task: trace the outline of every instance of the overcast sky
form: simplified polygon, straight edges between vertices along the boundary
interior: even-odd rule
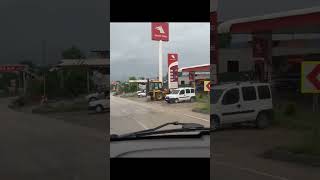
[[[244,17],[262,15],[270,13],[285,11],[295,9],[309,8],[315,6],[320,6],[320,1],[318,0],[243,0],[239,1],[235,0],[218,0],[218,15],[219,21],[223,21],[231,19]]]
[[[0,64],[9,63],[16,63],[24,59],[28,59],[32,60],[36,63],[41,62],[41,40],[47,40],[48,62],[51,63],[58,61],[62,50],[69,47],[74,44],[84,51],[89,51],[95,49],[109,49],[108,43],[109,31],[109,25],[108,0],[0,0],[0,60]]]
[[[112,23],[110,27],[111,37],[110,45],[111,57],[111,80],[124,80],[128,79],[128,76],[156,77],[158,74],[158,41],[151,41],[151,23]],[[209,47],[210,23],[169,23],[169,32],[170,38],[168,42],[163,42],[163,74],[167,74],[167,53],[178,53],[178,59],[179,67],[189,66],[201,64],[209,64],[210,58]]]
[[[41,52],[41,42],[43,39],[47,40],[48,52],[48,61],[52,63],[59,60],[61,50],[71,46],[73,43],[85,51],[89,51],[93,49],[108,49],[109,33],[109,15],[108,8],[109,0],[0,0],[0,60],[0,64],[9,63],[15,63],[25,59],[31,59],[37,63],[40,62]],[[219,20],[225,20],[235,18],[258,15],[268,13],[301,8],[306,8],[314,6],[320,6],[320,0],[241,0],[241,2],[236,0],[219,0]]]

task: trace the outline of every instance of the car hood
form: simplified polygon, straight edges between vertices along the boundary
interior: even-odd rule
[[[184,158],[188,157],[199,158],[210,158],[210,135],[206,135],[200,138],[172,138],[168,139],[164,138],[164,139],[159,138],[155,139],[147,139],[127,141],[115,141],[110,143],[110,157],[113,158],[121,157],[126,158],[137,158],[141,157],[146,158],[166,158],[171,157],[175,158],[179,157]]]

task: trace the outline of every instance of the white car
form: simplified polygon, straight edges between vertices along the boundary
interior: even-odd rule
[[[185,88],[180,88],[172,90],[171,93],[165,96],[165,101],[169,103],[175,102],[176,103],[187,101],[190,102],[194,102],[196,99],[195,93],[195,89],[193,88],[187,87],[183,87]]]
[[[95,92],[97,93],[93,93],[86,96],[86,99],[88,102],[98,100],[104,98],[106,97],[104,96],[106,96],[104,92],[98,93],[100,92]]]
[[[91,101],[89,103],[88,110],[93,110],[98,113],[100,113],[110,108],[110,104],[109,100],[111,99],[107,98],[104,98],[106,99],[102,99]]]
[[[145,91],[141,91],[136,95],[140,98],[141,97],[146,97],[146,91],[144,90]]]
[[[211,106],[211,118],[211,127],[216,129],[222,126],[220,125],[227,124],[251,123],[255,123],[257,128],[265,128],[269,126],[273,117],[273,109],[271,88],[269,83],[249,82],[244,82],[240,83],[231,83],[212,87],[211,92],[210,100]]]

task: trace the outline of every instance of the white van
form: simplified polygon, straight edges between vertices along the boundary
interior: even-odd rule
[[[194,102],[196,99],[195,93],[195,89],[193,88],[187,87],[183,87],[185,88],[180,88],[172,90],[171,93],[165,96],[165,101],[169,103],[175,102],[176,103],[187,101],[190,102]]]
[[[219,85],[212,87],[210,94],[211,112],[211,127],[215,129],[219,128],[224,124],[236,124],[240,123],[249,122],[255,123],[257,128],[265,128],[269,126],[273,117],[273,111],[272,96],[271,91],[270,84],[266,83],[252,82],[244,82],[240,83],[234,83]]]

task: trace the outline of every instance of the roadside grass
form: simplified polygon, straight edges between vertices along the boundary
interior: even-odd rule
[[[206,114],[210,114],[210,104],[208,103],[197,103],[192,110],[192,111],[201,113]]]
[[[301,131],[306,130],[311,130],[315,128],[320,128],[320,112],[310,112],[306,110],[302,110],[301,108],[297,108],[295,107],[296,110],[291,110],[290,106],[289,104],[289,108],[276,108],[275,111],[275,117],[273,123],[276,126],[278,126],[286,128],[293,130]]]
[[[293,130],[301,134],[301,138],[298,139],[293,143],[287,146],[277,147],[275,148],[278,149],[285,150],[292,153],[297,154],[313,155],[320,156],[320,112],[309,112],[311,111],[293,104],[288,104],[284,107],[276,107],[275,112],[275,117],[273,123],[273,125],[284,128],[288,129]]]
[[[208,95],[204,93],[199,93],[197,94],[196,95],[196,102],[194,103],[192,111],[195,112],[206,114],[210,114],[210,104],[209,99],[210,99]]]
[[[208,94],[204,93],[197,93],[196,96],[196,101],[199,102],[204,102],[202,103],[206,102],[209,102],[209,98]]]
[[[192,111],[201,113],[206,114],[210,114],[210,103],[208,94],[203,93],[199,93],[197,94],[196,95],[196,101],[193,107]]]

